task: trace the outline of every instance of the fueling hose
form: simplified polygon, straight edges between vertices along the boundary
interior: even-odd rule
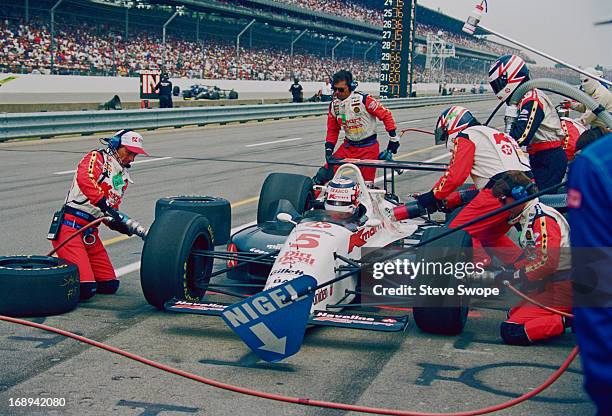
[[[578,353],[578,347],[574,348],[559,368],[542,384],[536,388],[514,399],[497,405],[465,412],[438,413],[418,412],[369,407],[328,401],[323,401],[291,396],[287,396],[264,392],[233,385],[207,378],[162,364],[112,346],[66,331],[49,326],[15,318],[0,315],[0,320],[8,322],[36,328],[61,335],[125,357],[157,369],[205,384],[213,387],[238,393],[270,400],[307,406],[342,410],[373,414],[399,416],[472,416],[490,413],[511,407],[535,396],[553,384],[567,369]]]
[[[574,87],[560,80],[543,78],[529,81],[523,84],[516,89],[509,100],[509,105],[516,105],[527,92],[535,88],[559,94],[577,101],[583,104],[596,115],[601,120],[607,124],[610,129],[612,129],[612,115],[600,104],[590,96]]]
[[[410,132],[417,132],[432,135],[434,135],[434,133],[430,131],[422,129],[416,128],[407,128],[399,131],[399,134],[401,138],[405,133]]]
[[[112,217],[103,217],[92,221],[88,223],[74,233],[47,254],[47,256],[51,256],[57,252],[57,251],[71,240],[77,236],[81,234],[90,228],[95,226],[105,220],[112,220]],[[139,236],[144,240],[148,232],[146,228],[136,221],[130,218],[125,223],[127,227],[131,233]]]

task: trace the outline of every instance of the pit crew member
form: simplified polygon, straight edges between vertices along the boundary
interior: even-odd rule
[[[612,196],[609,191],[612,187],[612,134],[608,134],[579,153],[570,169],[568,191],[569,222],[571,226],[572,260],[573,264],[572,279],[574,286],[574,317],[576,335],[585,376],[585,389],[597,407],[599,416],[612,414],[612,344],[612,249],[612,222],[608,219],[612,208]]]
[[[577,150],[577,143],[579,138],[586,130],[585,126],[578,120],[574,120],[565,117],[561,117],[561,125],[564,132],[565,137],[562,146],[567,158],[569,162],[573,161]]]
[[[562,146],[565,135],[562,129],[560,119],[552,102],[543,92],[537,89],[533,89],[520,99],[517,107],[508,107],[506,114],[515,120],[510,128],[509,135],[514,138],[519,145],[526,147],[536,184],[541,189],[547,188],[561,182],[566,172],[567,166],[567,158]],[[515,90],[521,85],[529,80],[529,70],[524,60],[516,55],[502,55],[489,69],[489,81],[492,88],[499,99],[507,103]]]
[[[56,247],[93,220],[104,216],[113,218],[105,224],[110,228],[124,234],[131,235],[125,223],[130,218],[118,210],[130,180],[128,169],[138,154],[147,155],[143,147],[143,139],[139,133],[129,130],[119,130],[111,139],[106,139],[107,147],[91,151],[85,155],[79,163],[70,189],[63,208],[63,218],[56,238],[52,240],[52,245]],[[89,299],[97,293],[106,294],[113,294],[119,289],[119,283],[108,255],[99,237],[98,226],[85,230],[81,236],[73,238],[57,252],[58,257],[65,259],[77,265],[80,277],[80,294],[81,300]]]
[[[154,91],[159,93],[159,104],[160,108],[173,108],[172,96],[172,92],[173,86],[171,82],[167,73],[162,73],[158,84],[154,87]]]
[[[327,134],[325,144],[325,157],[327,162],[332,158],[376,159],[381,158],[390,159],[392,154],[396,154],[400,144],[396,132],[396,125],[392,113],[378,101],[369,95],[355,90],[359,84],[354,81],[351,71],[343,70],[333,75],[332,79],[334,98],[329,107],[327,123]],[[385,152],[379,153],[379,145],[376,132],[376,119],[382,121],[389,136],[389,142]],[[316,184],[321,185],[327,183],[332,177],[338,166],[333,169],[326,163],[324,167],[320,168],[313,180]],[[373,167],[360,167],[364,180],[369,183],[373,183],[377,169]],[[344,130],[345,136],[344,141],[334,153],[341,129]]]
[[[585,75],[581,74],[581,88],[585,93],[589,95],[603,107],[607,112],[612,112],[612,93],[604,86],[596,80]],[[569,108],[584,114],[578,120],[584,125],[593,128],[601,128],[607,131],[608,129],[606,124],[595,115],[592,111],[588,110],[584,104],[570,101],[564,101],[562,104],[564,108]],[[593,68],[587,68],[585,71],[593,75],[601,76],[601,73]]]
[[[510,170],[522,171],[531,176],[529,163],[526,156],[510,137],[492,128],[481,125],[468,109],[458,106],[453,106],[442,112],[437,122],[435,133],[437,143],[452,142],[452,158],[446,171],[430,191],[416,197],[420,205],[430,213],[444,207],[449,209],[459,205],[457,189],[470,175],[478,193],[458,214],[449,224],[451,228],[459,226],[475,218],[501,207],[501,201],[493,196],[491,189],[496,179]],[[509,262],[517,257],[517,247],[505,234],[511,227],[507,222],[507,217],[503,213],[464,229],[475,239],[474,245],[494,248],[495,254],[503,260]],[[512,253],[500,248],[514,249]]]
[[[509,224],[515,225],[520,231],[519,244],[524,251],[514,263],[512,269],[506,271],[497,277],[498,281],[508,280],[514,285],[519,285],[529,292],[530,297],[547,306],[571,314],[572,298],[572,289],[570,277],[571,262],[569,226],[565,218],[556,210],[543,204],[536,198],[522,204],[505,213],[509,220]],[[500,325],[500,334],[505,343],[513,345],[529,345],[536,341],[547,339],[560,335],[572,324],[571,319],[553,313],[523,300],[510,310],[507,319]],[[538,192],[537,186],[523,172],[511,171],[501,177],[492,187],[492,195],[506,205]]]

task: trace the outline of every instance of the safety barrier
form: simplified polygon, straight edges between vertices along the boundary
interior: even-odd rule
[[[205,124],[255,121],[322,115],[328,111],[328,103],[297,103],[295,104],[282,104],[162,109],[148,110],[100,111],[81,111],[38,113],[0,113],[0,142],[14,138],[45,137],[73,134],[92,134],[98,132],[116,131],[124,128],[141,129],[154,129],[164,127],[180,127],[192,125],[204,126]],[[391,99],[383,101],[389,109],[411,108],[443,104],[450,104],[489,100],[494,97],[491,93],[481,95],[469,95]]]

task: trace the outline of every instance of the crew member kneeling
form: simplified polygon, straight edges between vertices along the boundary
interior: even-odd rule
[[[511,209],[509,223],[517,226],[521,231],[519,242],[524,251],[523,255],[514,262],[514,270],[510,270],[497,277],[498,281],[508,280],[514,285],[522,285],[532,298],[544,305],[571,314],[572,296],[572,289],[570,277],[571,262],[569,226],[565,218],[556,210],[543,204],[537,198]],[[529,345],[535,341],[551,338],[562,334],[571,324],[571,320],[525,301],[523,301],[509,311],[508,318],[500,325],[500,335],[506,344],[519,345]],[[505,204],[509,204],[539,191],[536,186],[523,172],[513,171],[496,181],[492,189],[493,195]]]
[[[531,175],[529,163],[525,155],[510,137],[492,128],[481,125],[468,109],[458,106],[453,106],[442,112],[437,122],[435,133],[437,143],[452,141],[452,157],[447,170],[434,186],[432,190],[416,197],[420,206],[432,213],[444,205],[448,208],[458,204],[458,193],[454,191],[470,177],[475,185],[477,194],[458,214],[449,224],[449,228],[454,228],[501,207],[500,201],[492,195],[491,188],[496,179],[510,170],[524,171]],[[482,254],[481,246],[492,249],[497,257],[508,263],[514,260],[519,253],[517,247],[506,235],[511,226],[507,224],[506,216],[502,213],[464,228],[475,239],[474,245]],[[486,255],[478,254],[485,261]]]
[[[141,134],[128,130],[121,130],[116,133],[114,137],[107,139],[108,147],[90,151],[79,163],[71,187],[63,208],[63,216],[58,233],[52,241],[53,246],[56,247],[93,220],[104,217],[113,218],[106,223],[108,227],[123,234],[132,235],[126,225],[129,216],[117,211],[130,181],[128,169],[138,154],[148,155],[143,148],[143,140]],[[80,296],[81,300],[89,299],[97,293],[106,294],[114,294],[118,289],[119,283],[107,253],[99,237],[97,225],[83,232],[82,236],[73,238],[56,252],[59,257],[78,265],[81,285]]]

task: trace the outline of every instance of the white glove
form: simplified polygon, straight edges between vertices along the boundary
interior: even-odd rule
[[[518,107],[515,105],[507,105],[505,111],[505,115],[503,116],[507,117],[518,118]]]

